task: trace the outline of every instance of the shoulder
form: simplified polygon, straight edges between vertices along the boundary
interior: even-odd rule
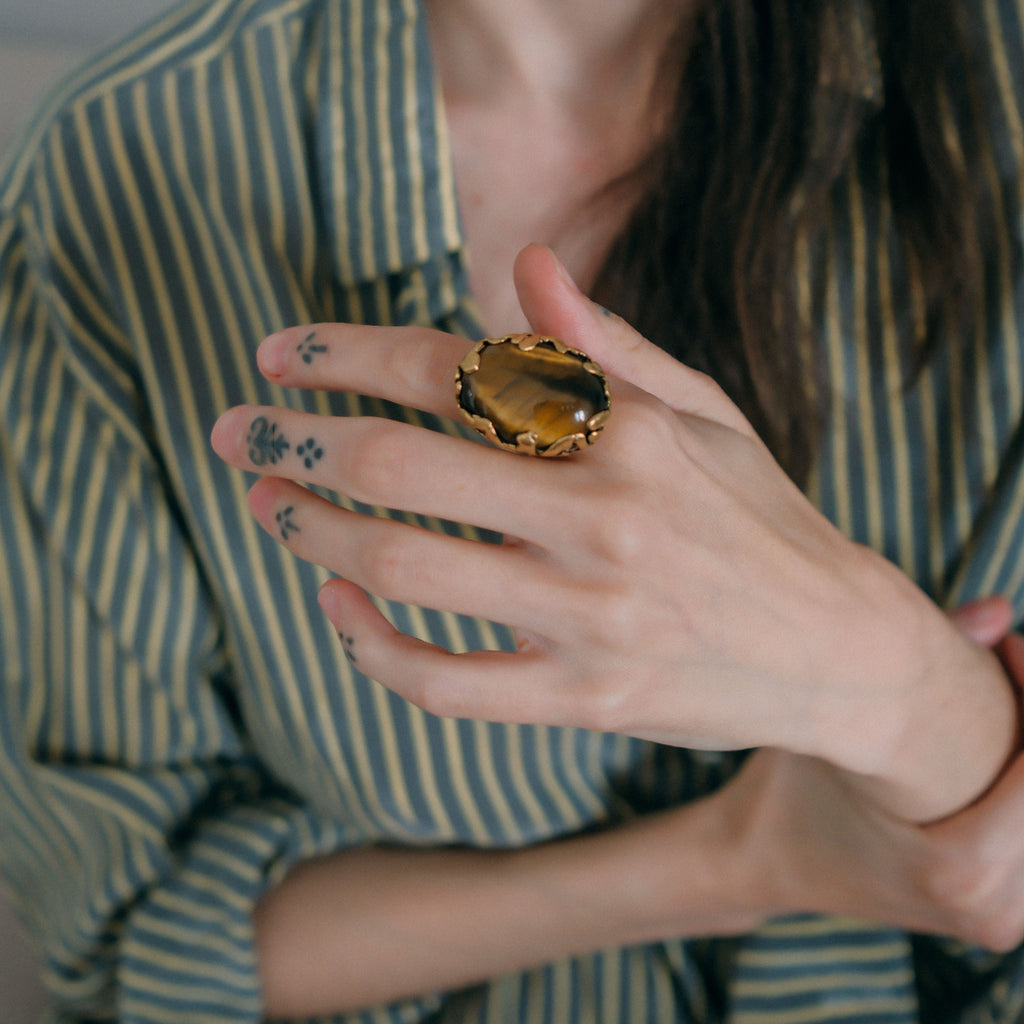
[[[91,162],[94,172],[115,174],[109,136],[164,140],[173,133],[167,117],[181,116],[180,141],[191,147],[206,118],[217,133],[232,129],[237,145],[269,123],[295,123],[299,130],[324,131],[345,122],[346,131],[358,121],[361,139],[374,135],[373,121],[382,116],[389,125],[407,119],[409,81],[429,73],[421,0],[187,0],[83,65],[52,92],[22,136],[0,158],[0,216],[7,214],[29,196],[49,164],[75,161],[62,150],[82,151],[80,163]],[[133,153],[129,145],[117,154],[123,174]]]
[[[171,89],[187,100],[190,92],[207,86],[207,76],[215,76],[219,89],[228,83],[247,95],[272,87],[259,68],[273,56],[281,60],[280,44],[287,48],[287,58],[294,58],[333,2],[344,8],[363,0],[186,0],[93,57],[53,89],[30,123],[0,159],[0,214],[9,213],[25,196],[42,165],[55,160],[64,146],[79,149],[118,130],[130,133],[140,124],[159,133],[164,111],[153,106],[155,90]],[[97,151],[93,156],[102,163],[104,152]],[[173,102],[161,91],[161,103]]]

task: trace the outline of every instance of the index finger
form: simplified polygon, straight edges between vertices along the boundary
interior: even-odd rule
[[[257,353],[258,366],[267,378],[285,386],[353,392],[387,400],[422,411],[450,418],[458,416],[454,388],[455,368],[474,342],[433,329],[414,327],[373,327],[358,325],[325,323],[289,328],[272,335],[262,342]]]

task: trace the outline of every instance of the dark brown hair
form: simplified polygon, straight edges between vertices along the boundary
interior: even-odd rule
[[[597,297],[678,358],[714,376],[746,414],[792,478],[803,483],[813,462],[819,425],[828,397],[820,380],[813,327],[800,312],[797,299],[797,264],[800,239],[814,241],[833,191],[855,161],[874,154],[889,171],[885,184],[925,313],[905,339],[908,379],[961,320],[980,288],[986,203],[978,151],[972,128],[984,94],[959,0],[707,0],[670,49],[664,72],[676,94],[662,142],[640,173],[642,197],[610,253],[597,283]]]

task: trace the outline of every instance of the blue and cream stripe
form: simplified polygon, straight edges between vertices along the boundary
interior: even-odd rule
[[[93,62],[58,89],[0,171],[0,692],[0,861],[44,947],[55,1020],[172,1024],[260,1020],[250,912],[258,895],[300,859],[365,841],[516,847],[697,797],[724,783],[738,758],[666,749],[615,736],[432,718],[354,672],[314,601],[322,575],[267,539],[246,512],[246,481],[211,456],[207,435],[218,413],[238,402],[287,404],[327,414],[395,416],[440,431],[460,428],[362,396],[295,393],[268,384],[254,369],[255,344],[282,325],[323,320],[434,325],[471,337],[480,331],[468,291],[451,156],[419,0],[190,0]],[[867,157],[834,197],[823,258],[807,255],[800,294],[817,324],[837,400],[812,495],[845,533],[886,553],[943,604],[1002,589],[1024,615],[1021,293],[1008,248],[993,255],[986,300],[962,359],[937,362],[908,394],[901,391],[895,336],[912,309],[915,281],[877,187],[888,169]],[[917,940],[867,922],[797,916],[733,942],[675,941],[600,953],[351,1018],[367,1022],[579,1024],[730,1020],[734,1024],[912,1024],[943,976],[964,977],[960,1019],[974,1023],[1018,1020],[1024,1009],[1022,955],[993,958],[942,940]],[[992,182],[1017,246],[1022,204],[1024,33],[1018,0],[978,0],[1000,88],[988,130]],[[400,628],[458,649],[511,643],[503,627],[427,609],[385,605]],[[435,529],[477,534],[447,523],[402,516]]]

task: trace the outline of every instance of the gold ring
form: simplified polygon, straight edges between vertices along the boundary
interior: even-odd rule
[[[610,396],[607,381],[600,367],[583,352],[569,348],[554,338],[530,334],[516,334],[498,338],[486,338],[476,344],[457,367],[455,378],[456,400],[469,425],[497,446],[518,453],[547,457],[568,455],[594,443],[610,416]]]

